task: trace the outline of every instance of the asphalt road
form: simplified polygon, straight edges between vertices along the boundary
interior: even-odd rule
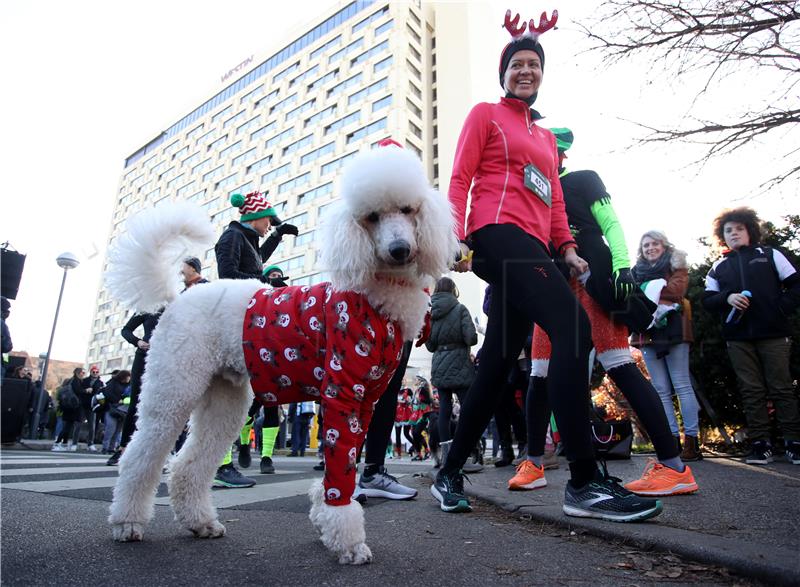
[[[693,585],[758,585],[718,567],[693,563],[669,554],[640,551],[619,541],[602,539],[531,520],[530,516],[510,513],[480,501],[471,515],[444,514],[430,495],[425,465],[389,462],[390,470],[421,492],[417,499],[407,503],[372,499],[366,506],[367,536],[375,561],[364,567],[342,567],[320,543],[308,519],[305,486],[314,475],[312,459],[276,458],[279,475],[254,475],[260,484],[254,489],[214,491],[227,536],[216,540],[197,540],[173,521],[168,505],[159,505],[142,543],[116,544],[105,521],[115,473],[100,456],[3,450],[1,470],[2,557],[0,567],[1,585],[120,585],[145,587],[195,585],[366,585],[386,587],[397,585]],[[158,495],[167,496],[163,483]]]

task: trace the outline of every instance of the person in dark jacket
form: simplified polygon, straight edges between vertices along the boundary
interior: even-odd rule
[[[289,276],[284,275],[283,271],[278,265],[269,265],[262,272],[266,282],[276,288],[283,287],[287,287],[288,285]]]
[[[458,288],[452,279],[443,276],[437,283],[431,299],[431,334],[425,345],[428,350],[433,353],[431,371],[431,383],[438,389],[439,404],[438,431],[443,460],[451,442],[452,397],[455,393],[462,405],[468,389],[474,380],[475,370],[470,358],[470,348],[478,342],[477,332],[468,309],[458,301]]]
[[[628,327],[638,326],[644,329],[652,322],[656,304],[645,297],[646,303],[639,298],[642,293],[632,277],[624,230],[616,214],[611,198],[598,174],[590,170],[569,171],[565,169],[566,153],[574,141],[574,134],[567,128],[551,129],[556,137],[560,178],[569,224],[582,256],[589,261],[590,273],[569,279],[570,286],[589,318],[592,342],[597,354],[598,361],[629,403],[653,445],[658,460],[647,463],[641,478],[625,484],[624,489],[643,496],[662,496],[689,493],[699,490],[691,469],[681,459],[681,449],[671,431],[664,408],[657,391],[636,365],[630,350]],[[521,463],[516,476],[509,481],[509,490],[526,490],[544,486],[544,454],[546,431],[550,418],[549,403],[552,399],[552,388],[548,389],[550,352],[545,331],[538,324],[534,330],[532,350],[532,369],[526,407],[529,425],[528,463]]]
[[[57,393],[58,408],[61,413],[61,417],[63,426],[56,438],[52,448],[53,451],[75,451],[78,447],[72,440],[72,432],[76,422],[80,422],[81,410],[79,397],[79,393],[81,389],[81,380],[85,372],[82,368],[76,368],[73,373],[73,377],[69,379],[65,379]],[[71,400],[66,397],[70,396]]]
[[[276,249],[284,235],[289,234],[296,236],[299,232],[296,226],[282,222],[263,194],[259,192],[252,192],[244,196],[237,194],[231,195],[231,203],[238,208],[241,214],[240,221],[232,221],[220,237],[215,246],[218,274],[221,279],[258,279],[266,281],[262,273],[263,265]],[[264,237],[271,226],[276,228],[263,244],[259,245],[260,238]]]
[[[787,459],[794,464],[800,464],[800,410],[789,368],[792,333],[788,319],[800,304],[800,274],[781,251],[761,244],[760,221],[755,211],[746,207],[723,211],[714,221],[714,237],[729,250],[714,263],[706,278],[703,307],[718,314],[723,323],[722,334],[726,341],[730,359],[737,377],[752,447],[745,461],[750,464],[767,464],[773,460],[767,402],[768,398],[772,400],[778,423],[784,435]]]
[[[86,373],[84,369],[80,368],[76,368],[70,382],[70,388],[80,402],[74,426],[72,428],[72,435],[70,445],[70,450],[76,450],[79,443],[80,432],[84,421],[90,422],[90,433],[94,432],[93,427],[93,414],[91,410],[91,400],[93,393],[93,388],[85,389],[83,383]],[[91,437],[87,439],[87,445],[92,445]]]
[[[105,407],[105,429],[103,439],[103,452],[114,452],[120,436],[129,404],[124,398],[130,399],[127,394],[128,389],[131,379],[131,373],[126,370],[120,370],[111,378],[102,390],[103,400]]]
[[[92,452],[96,452],[97,448],[95,444],[95,439],[99,428],[98,423],[97,414],[92,409],[92,398],[103,388],[103,384],[100,378],[99,366],[91,365],[89,375],[82,380],[82,393],[79,397],[81,401],[81,405],[83,412],[81,421],[85,418],[89,424],[89,429],[87,439],[88,450]],[[78,441],[79,426],[78,429],[74,432],[75,436],[74,440],[77,445]]]
[[[4,356],[3,361],[2,371],[0,375],[4,375],[6,368],[5,355],[13,350],[13,345],[8,327],[6,321],[10,315],[10,302],[4,295],[0,300],[1,304],[0,313],[0,326],[1,330],[0,337],[1,351]]]
[[[184,289],[181,293],[185,292],[194,285],[208,283],[208,280],[202,276],[202,266],[200,260],[196,257],[186,257],[183,262],[181,269],[181,274],[184,285]]]
[[[281,221],[263,193],[255,191],[246,195],[236,194],[231,195],[231,204],[239,208],[241,216],[239,221],[232,221],[214,246],[220,279],[256,279],[270,283],[263,266],[275,250],[285,234],[298,235],[298,227]],[[277,407],[264,409],[265,419],[263,430],[262,453],[260,468],[262,473],[275,473],[271,458],[280,423]],[[225,457],[215,476],[214,486],[222,488],[252,487],[255,481],[242,475],[232,464],[230,451]],[[261,405],[254,401],[239,440],[239,464],[246,469],[251,463],[249,440],[249,435],[254,417]],[[259,246],[260,238],[264,237],[271,226],[276,229],[263,244]]]
[[[147,353],[149,349],[149,342],[163,310],[153,313],[135,313],[122,328],[121,334],[124,339],[136,348],[133,364],[131,370],[131,379],[130,384],[131,390],[129,408],[123,426],[121,439],[119,447],[108,460],[106,464],[113,467],[117,464],[135,429],[137,414],[138,397],[141,390],[141,379],[144,372]],[[140,327],[144,330],[141,338],[136,335],[135,331]]]

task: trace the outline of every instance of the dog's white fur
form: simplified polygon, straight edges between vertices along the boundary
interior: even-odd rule
[[[253,396],[242,352],[242,323],[249,300],[264,284],[256,280],[222,280],[192,288],[179,297],[173,281],[180,261],[195,246],[208,246],[211,235],[209,221],[200,209],[186,204],[145,211],[127,223],[127,231],[114,246],[107,281],[111,294],[138,311],[151,311],[168,304],[152,337],[139,403],[137,430],[122,457],[109,518],[115,541],[139,541],[153,512],[154,498],[163,465],[185,421],[190,420],[188,440],[169,466],[169,492],[176,520],[200,538],[222,537],[225,531],[211,502],[210,487],[221,458],[241,428]],[[362,292],[373,306],[400,324],[406,340],[415,337],[421,328],[429,299],[422,289],[444,272],[457,251],[449,206],[444,197],[429,186],[418,158],[400,148],[388,147],[359,155],[346,169],[341,182],[341,200],[325,223],[323,234],[323,262],[335,289]],[[336,507],[325,504],[321,482],[314,482],[310,490],[312,524],[320,531],[322,543],[337,555],[341,564],[364,564],[373,557],[365,541],[363,510],[357,502]],[[392,245],[405,242],[409,253],[403,264],[392,258]]]

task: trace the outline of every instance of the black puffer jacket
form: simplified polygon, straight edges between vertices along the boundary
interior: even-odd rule
[[[474,377],[474,368],[470,360],[470,347],[477,343],[477,333],[468,310],[452,293],[439,292],[432,295],[431,334],[425,345],[433,354],[431,373],[431,381],[436,387],[446,389],[466,388],[470,386]]]
[[[262,266],[275,250],[281,241],[281,235],[274,232],[267,238],[263,245],[259,246],[259,233],[243,225],[237,221],[232,221],[220,237],[215,247],[218,275],[220,279],[258,279],[264,281],[262,274]]]
[[[742,247],[736,251],[731,251],[714,263],[706,278],[706,287],[701,304],[709,311],[718,313],[723,323],[722,333],[726,341],[743,341],[785,337],[792,335],[790,317],[800,304],[800,274],[783,253],[779,249],[761,245]],[[748,289],[752,294],[750,305],[738,321],[727,322],[727,317],[732,309],[726,300],[731,293],[738,293]]]
[[[106,405],[110,407],[120,403],[121,402],[127,386],[119,381],[111,378],[103,389],[103,393],[106,401]]]

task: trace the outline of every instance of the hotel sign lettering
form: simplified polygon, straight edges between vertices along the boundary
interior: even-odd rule
[[[221,81],[224,82],[247,66],[254,61],[254,55],[252,55],[244,60],[226,73],[221,76]]]

